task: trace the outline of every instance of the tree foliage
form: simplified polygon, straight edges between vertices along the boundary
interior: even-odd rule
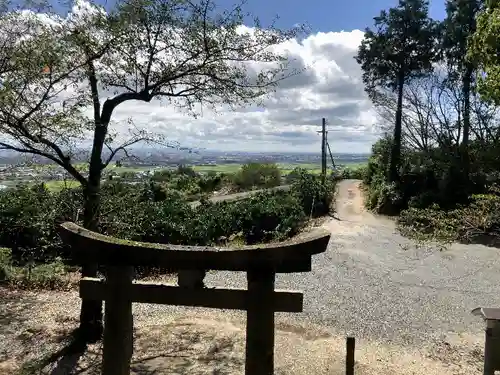
[[[236,239],[248,244],[286,239],[295,234],[303,227],[308,217],[325,214],[330,212],[334,189],[332,183],[327,187],[321,183],[320,178],[305,171],[299,171],[290,191],[276,191],[259,193],[245,200],[213,203],[209,202],[193,207],[180,191],[160,189],[157,182],[130,185],[120,181],[108,181],[103,184],[101,192],[101,217],[98,230],[102,233],[120,238],[142,241],[186,245],[225,245]],[[56,192],[50,191],[42,184],[30,187],[21,185],[15,188],[0,191],[0,247],[10,248],[15,265],[23,265],[27,263],[49,263],[59,257],[68,262],[72,256],[60,240],[58,233],[58,223],[69,220],[82,224],[83,193],[81,188],[66,189]]]
[[[447,83],[452,85],[459,84],[461,87],[461,96],[463,99],[463,120],[461,128],[461,149],[460,156],[465,178],[469,178],[469,171],[470,157],[468,148],[471,129],[471,97],[474,81],[475,64],[466,58],[469,41],[476,29],[476,17],[483,4],[484,0],[448,0],[446,3],[446,11],[447,15],[442,24],[443,25],[442,48],[448,65],[449,73]]]
[[[500,49],[500,42],[498,36],[500,32],[500,3],[495,0],[488,0],[484,9],[477,15],[477,27],[471,39],[470,45],[468,49],[468,56],[469,60],[478,66],[478,91],[483,99],[491,102],[498,106],[500,103],[500,58],[498,52]]]
[[[446,17],[442,23],[442,44],[441,48],[449,66],[456,69],[453,73],[459,75],[450,77],[450,79],[455,78],[461,79],[462,76],[467,69],[474,69],[473,62],[468,60],[466,56],[469,45],[469,40],[476,30],[476,18],[479,11],[483,8],[484,0],[447,0],[445,4],[446,8]]]
[[[436,51],[435,47],[436,25],[428,16],[428,1],[416,0],[400,0],[397,7],[381,11],[380,15],[374,18],[374,30],[367,28],[356,58],[362,69],[366,91],[370,94],[382,87],[395,91],[399,87],[400,81],[398,77],[402,76],[404,82],[412,78],[421,76],[430,70]]]
[[[116,147],[110,146],[117,136],[112,130],[112,117],[116,108],[131,100],[149,102],[154,99],[160,99],[193,115],[197,115],[202,105],[218,105],[237,106],[258,100],[271,91],[279,81],[299,72],[288,69],[286,56],[273,52],[273,46],[295,36],[298,30],[281,31],[275,28],[263,29],[258,22],[253,30],[242,26],[244,12],[238,5],[229,11],[217,12],[213,1],[147,1],[131,0],[118,2],[114,10],[108,13],[96,5],[78,2],[79,10],[64,20],[46,8],[45,16],[29,12],[15,12],[6,14],[0,21],[4,42],[8,46],[1,51],[5,67],[1,74],[2,84],[0,88],[0,132],[4,135],[0,147],[45,157],[59,164],[81,183],[89,202],[86,226],[94,226],[98,216],[98,204],[97,197],[102,171],[117,153],[140,141],[157,140],[149,130],[130,126],[131,137]],[[93,141],[89,156],[89,171],[86,177],[71,164],[75,145],[90,136]],[[22,27],[30,29],[23,38],[11,39],[10,29]],[[251,68],[254,63],[263,63],[266,68],[258,71]],[[84,112],[89,108],[93,110],[89,119]],[[82,11],[85,5],[91,10]]]
[[[240,5],[224,10],[217,9],[213,0],[119,0],[108,13],[97,3],[77,1],[67,17],[63,18],[56,13],[57,6],[33,10],[32,4],[0,14],[0,90],[0,148],[47,158],[61,166],[82,185],[84,199],[83,224],[87,229],[98,230],[101,206],[100,189],[103,170],[119,152],[126,153],[130,146],[142,141],[152,141],[170,145],[150,129],[137,127],[130,119],[126,136],[114,129],[113,116],[117,108],[133,101],[148,103],[156,99],[196,116],[204,106],[219,106],[234,107],[257,101],[273,90],[281,80],[298,73],[289,67],[287,56],[277,51],[276,45],[296,36],[300,29],[280,30],[272,26],[265,28],[257,21],[252,29],[242,25],[245,13]],[[83,300],[81,330],[85,335],[92,330],[98,335],[99,327],[93,329],[90,324],[101,326],[100,303]],[[88,156],[88,173],[84,174],[73,163],[76,146],[86,140],[91,140],[91,147],[85,151]],[[85,276],[95,276],[97,267],[87,265],[81,273]],[[257,63],[261,69],[254,69]]]
[[[435,68],[431,71],[424,69],[405,83],[404,91],[396,93],[388,84],[385,91],[381,85],[373,87],[367,81],[367,88],[385,134],[373,147],[364,180],[367,190],[367,206],[379,212],[399,215],[400,228],[404,234],[422,238],[461,240],[468,241],[485,236],[499,237],[500,220],[497,214],[498,208],[500,173],[500,121],[498,109],[499,102],[495,100],[497,52],[497,32],[495,24],[499,14],[497,2],[472,1],[458,0],[446,0],[446,18],[434,29],[439,31],[435,37]],[[388,182],[384,174],[391,163],[393,146],[397,141],[393,126],[397,119],[401,112],[401,154],[398,179]],[[380,71],[383,79],[391,80],[393,76],[388,69]]]
[[[238,172],[234,176],[233,181],[238,190],[246,190],[254,188],[269,188],[279,186],[281,183],[281,172],[278,166],[273,163],[258,163],[254,162],[244,164]]]
[[[381,11],[380,15],[374,18],[375,23],[374,30],[367,28],[356,58],[362,69],[365,89],[370,96],[374,97],[380,89],[387,89],[398,92],[398,99],[394,130],[394,140],[389,171],[389,178],[392,182],[397,180],[401,147],[401,123],[403,99],[403,86],[410,80],[423,75],[432,69],[432,64],[436,56],[436,24],[428,17],[428,0],[400,0],[397,7]]]

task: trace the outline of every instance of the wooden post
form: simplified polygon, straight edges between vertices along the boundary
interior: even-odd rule
[[[132,303],[129,292],[132,285],[133,271],[133,267],[129,266],[123,266],[119,267],[107,267],[106,274],[105,320],[104,325],[103,352],[102,375],[130,375],[130,365],[133,349],[133,326]]]
[[[326,165],[327,161],[326,154],[326,119],[322,117],[322,148],[321,152],[322,156],[322,171],[321,173],[323,185],[325,183],[326,175],[326,169],[327,169]]]
[[[355,359],[355,338],[353,337],[347,337],[346,344],[346,375],[354,375]]]
[[[246,347],[245,375],[274,375],[274,312],[272,306],[272,297],[274,289],[275,279],[275,274],[273,270],[253,270],[247,272],[249,302],[247,312]]]
[[[500,368],[500,359],[499,355],[500,351],[500,321],[496,320],[487,320],[487,327],[485,333],[484,365],[483,370],[483,375],[493,375],[497,373]]]

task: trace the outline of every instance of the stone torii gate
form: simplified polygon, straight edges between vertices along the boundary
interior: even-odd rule
[[[276,273],[311,272],[312,255],[325,252],[330,238],[330,232],[318,230],[299,240],[267,245],[246,246],[238,249],[166,245],[122,240],[89,231],[71,222],[61,224],[61,236],[64,242],[71,246],[73,259],[80,264],[96,264],[105,266],[106,279],[83,278],[80,283],[80,297],[84,299],[104,300],[105,304],[102,375],[129,375],[133,346],[133,325],[132,302],[244,310],[247,312],[245,375],[272,375],[274,371],[275,312],[303,312],[303,296],[302,292],[274,290]],[[226,271],[244,271],[247,275],[248,289],[205,288],[203,281],[207,270]],[[178,274],[178,285],[170,285],[133,282],[134,266],[151,266],[165,268]]]

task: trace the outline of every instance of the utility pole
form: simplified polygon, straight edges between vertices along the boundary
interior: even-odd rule
[[[324,172],[325,177],[327,173],[327,149],[329,148],[328,139],[328,132],[325,128],[325,143],[323,155],[324,160],[323,164]],[[325,127],[326,129],[326,126]]]
[[[324,184],[326,177],[326,172],[327,168],[326,164],[327,160],[326,153],[326,118],[322,118],[322,128],[321,132],[322,136],[321,157],[322,169],[321,173],[322,177],[322,181]]]

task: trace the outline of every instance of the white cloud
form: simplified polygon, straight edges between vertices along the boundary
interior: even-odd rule
[[[282,46],[296,61],[297,67],[303,66],[307,69],[300,75],[288,79],[282,83],[275,94],[265,101],[265,108],[252,107],[239,109],[235,111],[221,110],[216,113],[206,109],[200,117],[196,119],[187,116],[157,101],[149,103],[135,102],[128,102],[118,107],[113,118],[120,123],[130,117],[139,126],[160,132],[172,140],[190,147],[202,147],[213,149],[259,151],[315,151],[320,149],[320,138],[316,131],[320,129],[322,116],[328,120],[329,140],[333,152],[368,152],[376,137],[375,122],[375,114],[368,99],[364,93],[360,69],[353,57],[363,36],[362,30],[354,30],[350,32],[334,32],[313,34],[301,41],[292,40]]]
[[[204,108],[201,117],[194,119],[159,101],[150,102],[128,101],[118,106],[113,115],[114,130],[126,130],[129,126],[127,120],[131,118],[136,126],[162,134],[170,141],[179,143],[183,146],[225,150],[270,151],[320,151],[320,137],[316,132],[320,129],[322,116],[328,120],[329,140],[333,152],[368,152],[376,137],[375,126],[375,114],[363,90],[361,71],[354,57],[364,33],[359,30],[337,32],[318,32],[300,40],[291,40],[276,47],[290,54],[294,68],[306,68],[302,74],[289,78],[280,84],[275,94],[265,100],[265,108],[249,107],[231,111],[222,108],[216,113]],[[78,23],[87,14],[96,15],[84,0],[78,0],[73,9],[74,15],[67,18],[66,22]]]

